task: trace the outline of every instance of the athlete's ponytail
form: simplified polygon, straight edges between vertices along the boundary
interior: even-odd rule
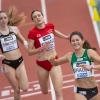
[[[86,40],[85,39],[83,46],[84,49],[91,49],[92,48],[88,41]]]
[[[72,36],[77,35],[83,40],[84,40],[84,38],[81,32],[75,31],[71,33],[70,38],[70,43],[71,41]],[[84,49],[92,49],[96,50],[96,48],[91,47],[91,46],[87,40],[85,40],[83,46]]]

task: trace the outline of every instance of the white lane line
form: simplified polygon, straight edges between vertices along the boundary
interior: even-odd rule
[[[41,0],[41,4],[42,14],[43,12],[45,22],[47,23],[47,17],[46,4],[46,0]],[[51,78],[50,76],[49,78],[50,82],[51,94],[52,100],[56,100],[56,97],[53,85]]]
[[[33,82],[29,82],[31,87],[31,88],[28,89],[28,93],[27,94],[23,94],[21,95],[23,99],[24,98],[29,96],[41,94],[39,83],[38,81],[31,81]],[[69,79],[65,79],[63,82],[63,89],[73,87],[72,83],[73,85],[74,83],[74,78],[73,77]],[[9,93],[10,90],[10,94],[13,93],[13,90],[11,86],[6,86],[8,87],[4,87],[4,90],[0,93],[2,93],[1,96],[1,97],[5,97],[9,95],[10,96]],[[73,74],[67,74],[69,75],[64,75],[63,78],[70,77],[68,76],[73,76]],[[95,77],[100,77],[100,74],[95,74]],[[99,83],[100,82],[99,78],[98,80],[95,80]],[[6,100],[6,98],[2,99],[0,99],[1,100]],[[12,97],[9,97],[10,99],[8,100],[11,100]],[[70,83],[70,85],[68,84],[66,83]],[[51,90],[48,91],[51,92]],[[21,92],[22,92],[22,91],[21,90]]]
[[[0,10],[2,10],[2,3],[1,5],[2,1],[1,3],[2,0],[0,0]]]
[[[62,78],[70,77],[71,75],[74,79],[74,74],[66,74],[62,76],[64,77]],[[37,83],[38,85],[39,81],[37,79],[36,81],[32,81],[28,83],[31,85],[32,84],[36,84]],[[5,86],[4,89],[6,89],[13,88],[11,86]],[[93,75],[96,77],[100,77],[100,74],[95,73],[97,74]],[[95,72],[97,72],[96,70]],[[98,73],[100,73],[99,71]]]
[[[47,17],[46,4],[46,0],[41,0],[41,7],[44,18],[44,19],[47,24]]]
[[[42,94],[42,92],[41,91],[37,91],[39,92],[25,94],[21,95],[22,98],[29,97],[30,96]],[[63,86],[63,89],[67,89],[72,88],[75,86],[73,85],[74,83],[69,84],[71,85]],[[1,100],[13,100],[13,97],[7,97],[9,98],[0,99]],[[97,82],[100,82],[100,80],[97,80]],[[51,92],[51,90],[48,91]],[[66,82],[67,82],[67,81],[66,80]],[[71,82],[72,82],[72,81],[71,80]]]

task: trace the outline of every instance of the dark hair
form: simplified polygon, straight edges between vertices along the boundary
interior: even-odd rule
[[[43,13],[41,11],[37,10],[33,10],[31,13],[31,20],[33,20],[33,17],[32,16],[36,11],[41,13],[43,17]]]
[[[70,36],[70,43],[71,41],[72,36],[77,35],[83,40],[84,40],[84,38],[81,32],[75,31],[71,33]],[[92,48],[88,41],[86,40],[85,39],[83,46],[84,49],[92,49],[96,50],[96,48]]]

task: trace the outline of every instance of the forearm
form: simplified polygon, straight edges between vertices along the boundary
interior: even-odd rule
[[[55,35],[56,35],[61,38],[66,39],[70,38],[69,37],[68,35],[63,34],[60,32],[56,30],[55,31]]]
[[[28,49],[28,43],[25,39],[23,42],[23,43],[26,49]]]
[[[91,67],[93,68],[91,69],[100,70],[100,65],[92,65]]]
[[[65,59],[59,59],[61,58],[57,59],[56,63],[59,65],[61,65],[67,62],[66,61]]]
[[[64,58],[55,59],[51,59],[50,61],[54,66],[61,65],[67,62],[65,58],[63,57]]]
[[[31,55],[37,54],[41,52],[42,51],[41,48],[42,47],[35,49],[28,49],[28,54]]]

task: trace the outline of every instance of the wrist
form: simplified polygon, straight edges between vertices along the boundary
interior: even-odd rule
[[[39,47],[38,50],[38,52],[42,52],[43,51],[43,47]]]
[[[66,39],[69,39],[69,36],[66,36]]]
[[[25,39],[23,42],[23,43],[26,48],[28,48],[28,43]]]
[[[91,69],[94,69],[94,65],[91,65]]]

